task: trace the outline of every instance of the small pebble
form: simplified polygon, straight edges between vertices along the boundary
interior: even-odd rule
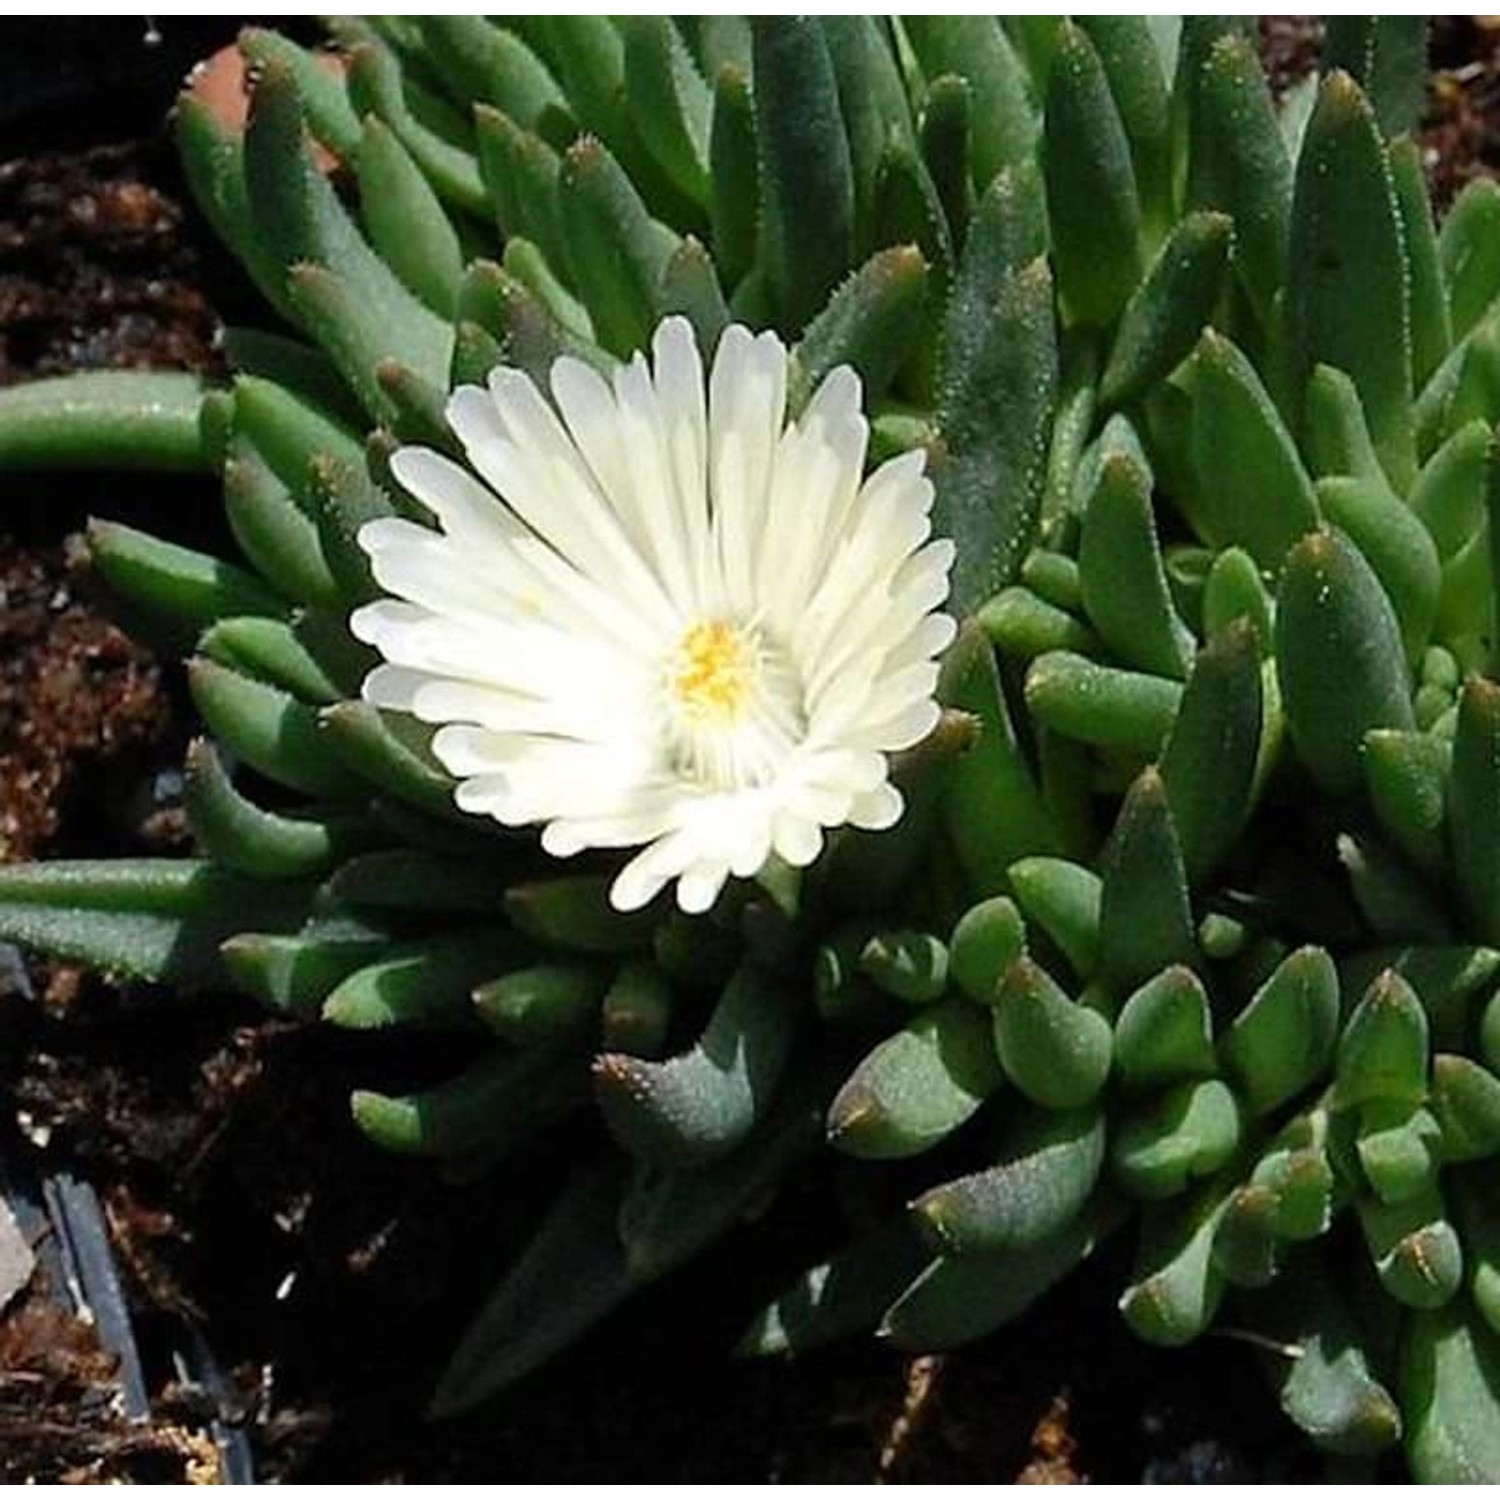
[[[7,1204],[0,1199],[0,1311],[4,1310],[14,1296],[29,1283],[35,1267],[35,1258],[31,1247]]]
[[[0,942],[0,998],[16,997],[26,1001],[34,1000],[35,994],[30,975],[21,952],[14,944]]]

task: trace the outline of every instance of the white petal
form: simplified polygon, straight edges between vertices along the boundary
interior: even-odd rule
[[[680,875],[677,890],[678,905],[686,913],[692,915],[707,912],[713,905],[729,873],[728,866],[712,861],[699,861]]]
[[[754,583],[762,542],[775,455],[782,431],[786,402],[787,352],[773,333],[753,337],[736,324],[721,336],[709,384],[709,474],[717,557],[723,574],[726,604],[737,613],[752,613],[756,605]]]
[[[773,828],[773,841],[776,852],[790,865],[804,867],[812,863],[821,851],[823,840],[822,832],[817,823],[788,810],[782,810],[776,816]]]
[[[621,911],[636,910],[648,904],[670,880],[674,879],[695,862],[690,841],[681,830],[666,835],[647,846],[623,867],[613,882],[610,893],[611,904]]]
[[[902,794],[895,786],[886,783],[856,798],[850,810],[849,820],[854,826],[875,831],[888,829],[898,822],[904,810]]]

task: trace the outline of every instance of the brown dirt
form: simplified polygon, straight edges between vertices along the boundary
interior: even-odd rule
[[[160,739],[167,730],[170,711],[153,658],[79,598],[77,574],[60,549],[28,550],[0,541],[0,812],[0,863],[25,859],[42,850],[54,838],[69,793],[81,776],[106,774],[111,763]]]
[[[1258,18],[1262,60],[1273,92],[1279,97],[1292,84],[1302,79],[1317,66],[1322,41],[1323,25],[1321,18],[1313,16],[1263,16]]]
[[[1433,65],[1429,91],[1429,114],[1421,133],[1437,202],[1445,207],[1466,183],[1478,177],[1493,177],[1500,169],[1500,17],[1434,17],[1431,57]]]
[[[942,1360],[908,1362],[865,1341],[791,1366],[729,1363],[723,1354],[760,1301],[823,1245],[836,1164],[791,1185],[780,1212],[641,1298],[574,1352],[474,1418],[433,1427],[419,1415],[445,1351],[542,1201],[551,1163],[457,1191],[419,1165],[382,1158],[349,1125],[348,1089],[404,1081],[445,1059],[413,1057],[411,1044],[290,1026],[234,1002],[125,989],[54,971],[50,1007],[0,997],[0,1084],[48,1163],[73,1162],[100,1185],[163,1420],[124,1432],[109,1411],[110,1370],[91,1340],[38,1293],[0,1320],[0,1478],[202,1478],[201,1410],[174,1388],[165,1353],[186,1321],[203,1327],[233,1377],[233,1406],[251,1421],[263,1477],[317,1481],[856,1481],[1307,1480],[1322,1468],[1283,1424],[1246,1348],[1224,1338],[1172,1353],[1145,1349],[1123,1329],[1112,1303],[1127,1261],[1119,1246],[1003,1336]],[[4,516],[16,539],[0,542],[0,856],[153,850],[173,836],[171,769],[187,729],[173,672],[124,640],[81,596],[64,539],[90,508],[199,542],[215,535],[216,498],[207,483],[85,480],[15,486]],[[213,368],[216,311],[244,305],[245,288],[183,203],[168,151],[156,140],[71,154],[43,151],[0,168],[0,382],[93,364]],[[1441,28],[1430,140],[1444,152],[1437,180],[1448,185],[1500,158],[1491,118],[1496,48],[1471,22]],[[1283,74],[1307,56],[1307,25],[1271,26],[1266,43]]]
[[[214,371],[222,366],[213,344],[218,325],[197,273],[197,260],[182,236],[183,206],[147,179],[139,150],[117,144],[67,156],[51,153],[0,164],[0,385],[77,368],[164,367]]]

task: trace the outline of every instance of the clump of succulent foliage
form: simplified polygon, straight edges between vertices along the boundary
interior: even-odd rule
[[[866,1163],[849,1244],[764,1310],[742,1348],[781,1353],[868,1328],[911,1350],[947,1349],[1004,1325],[1115,1233],[1137,1246],[1121,1314],[1144,1340],[1181,1345],[1218,1323],[1253,1332],[1289,1417],[1333,1453],[1370,1456],[1400,1441],[1422,1479],[1500,1479],[1500,684],[1495,679],[1494,437],[1500,406],[1500,187],[1471,185],[1436,231],[1411,130],[1423,96],[1420,20],[1331,21],[1321,83],[1278,111],[1238,21],[908,19],[338,20],[339,71],[267,31],[242,38],[254,93],[243,134],[184,95],[175,128],[201,206],[293,333],[231,332],[232,381],[208,392],[179,377],[95,376],[8,393],[0,407],[0,454],[7,462],[212,463],[243,559],[226,563],[103,521],[89,535],[96,570],[139,630],[193,651],[188,681],[207,730],[189,757],[194,859],[43,864],[0,871],[0,932],[41,949],[175,984],[235,986],[291,1013],[347,1027],[450,1027],[473,1036],[472,1066],[425,1093],[355,1095],[354,1118],[375,1142],[474,1174],[583,1110],[603,1119],[560,1179],[557,1203],[460,1348],[436,1398],[449,1411],[491,1394],[730,1227],[806,1156],[826,1147]],[[938,727],[892,763],[906,813],[890,831],[839,828],[809,868],[773,856],[695,916],[662,899],[627,913],[607,899],[620,859],[596,850],[562,866],[526,835],[460,809],[422,723],[359,696],[375,656],[348,631],[350,612],[381,594],[356,536],[373,519],[425,520],[388,462],[401,442],[460,454],[443,414],[448,391],[508,364],[546,388],[562,355],[608,374],[680,315],[708,361],[730,323],[773,329],[791,346],[791,413],[840,365],[860,374],[874,459],[925,449],[939,531],[957,544],[948,609],[965,623],[943,660]]]

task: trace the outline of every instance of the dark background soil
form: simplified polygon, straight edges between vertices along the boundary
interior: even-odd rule
[[[730,1362],[726,1352],[759,1304],[826,1244],[837,1164],[822,1164],[791,1185],[774,1214],[633,1304],[569,1355],[469,1420],[429,1425],[420,1414],[443,1356],[536,1213],[561,1164],[547,1163],[456,1190],[423,1167],[380,1156],[348,1122],[350,1088],[412,1081],[411,1046],[288,1025],[233,999],[114,987],[66,966],[17,963],[0,948],[0,1152],[73,1167],[99,1185],[163,1420],[147,1431],[125,1429],[100,1403],[109,1376],[88,1336],[31,1291],[0,1320],[0,1478],[203,1478],[202,1397],[173,1385],[167,1354],[188,1324],[202,1328],[232,1378],[232,1411],[251,1428],[261,1478],[320,1481],[584,1480],[1287,1481],[1321,1478],[1324,1465],[1281,1419],[1249,1343],[1220,1333],[1185,1351],[1153,1351],[1129,1336],[1113,1309],[1128,1257],[1116,1246],[1004,1334],[946,1359],[911,1362],[866,1341],[793,1365]],[[220,322],[263,321],[255,297],[189,205],[161,117],[188,65],[234,36],[235,22],[162,20],[154,44],[142,19],[0,22],[0,384],[75,368],[145,365],[215,371]],[[86,515],[101,513],[191,542],[225,545],[214,486],[205,480],[75,475],[4,478],[0,499],[0,859],[180,849],[179,764],[190,726],[177,669],[130,643],[93,608],[73,537]],[[1496,36],[1482,22],[1440,20],[1435,33],[1429,164],[1440,195],[1498,166]],[[1316,53],[1316,27],[1292,17],[1267,27],[1266,54],[1277,78],[1300,76]]]

